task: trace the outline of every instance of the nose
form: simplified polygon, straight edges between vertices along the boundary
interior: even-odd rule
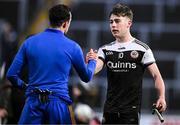
[[[116,27],[116,24],[114,20],[111,24],[111,27]]]

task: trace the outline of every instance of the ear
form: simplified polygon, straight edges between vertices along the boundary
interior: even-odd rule
[[[66,28],[67,25],[67,21],[63,23],[62,26],[64,28]]]
[[[132,23],[132,21],[130,19],[128,22],[128,27],[131,27]]]

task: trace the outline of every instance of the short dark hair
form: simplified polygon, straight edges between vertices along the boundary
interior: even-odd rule
[[[61,26],[63,22],[70,20],[70,15],[71,11],[69,7],[65,5],[61,4],[59,4],[54,6],[50,9],[49,10],[49,17],[50,25],[53,27],[57,27]]]
[[[109,17],[113,14],[119,16],[123,16],[123,17],[127,16],[130,20],[133,20],[133,13],[131,9],[127,6],[123,4],[119,3],[118,3],[116,4],[115,4],[112,10],[109,15]]]

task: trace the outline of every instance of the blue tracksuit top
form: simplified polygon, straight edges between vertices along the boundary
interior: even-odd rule
[[[67,102],[72,103],[72,102],[69,96],[68,85],[69,74],[72,64],[80,77],[82,81],[87,82],[91,80],[93,76],[96,65],[96,61],[91,59],[87,65],[86,65],[84,60],[84,56],[82,51],[79,45],[75,42],[66,37],[61,31],[54,29],[46,29],[45,31],[30,37],[22,44],[11,65],[7,73],[7,77],[11,82],[14,85],[20,88],[23,88],[24,81],[20,78],[20,74],[22,69],[25,64],[28,68],[28,85],[26,89],[26,97],[32,92],[30,91],[36,87],[43,89],[48,89],[52,91],[58,96],[66,100]]]

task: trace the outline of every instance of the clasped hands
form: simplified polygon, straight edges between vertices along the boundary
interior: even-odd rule
[[[92,49],[90,49],[90,50],[86,55],[86,60],[85,60],[87,64],[90,60],[93,60],[91,59],[97,60],[97,51]]]

